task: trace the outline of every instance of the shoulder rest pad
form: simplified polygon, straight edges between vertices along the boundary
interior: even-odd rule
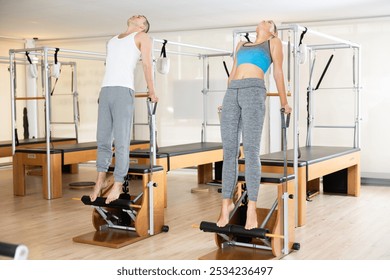
[[[151,173],[151,166],[149,165],[142,165],[132,164],[130,165],[129,166],[128,173],[142,174],[146,174]],[[153,167],[152,171],[155,172],[164,170],[162,166],[156,166],[158,165],[154,166]],[[110,166],[108,170],[108,171],[113,172],[115,168],[115,166]]]

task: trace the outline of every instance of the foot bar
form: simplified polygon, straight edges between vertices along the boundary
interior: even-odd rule
[[[118,199],[113,201],[108,204],[106,202],[106,197],[97,197],[95,201],[91,202],[90,197],[85,195],[81,198],[81,200],[85,205],[89,205],[102,207],[115,208],[130,210],[133,208],[141,208],[141,206],[139,205],[131,204],[133,203],[129,200],[123,199]]]
[[[246,230],[243,226],[237,225],[227,224],[227,225],[223,227],[219,227],[214,223],[202,221],[199,228],[203,231],[206,232],[211,232],[237,236],[244,237],[266,239],[264,238],[268,237],[269,231],[268,229],[260,228],[255,228],[250,230]]]

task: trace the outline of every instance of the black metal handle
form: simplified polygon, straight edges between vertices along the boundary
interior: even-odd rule
[[[148,108],[150,116],[151,115],[155,115],[157,107],[157,102],[152,102],[150,97],[148,97],[147,100]]]
[[[285,109],[283,108],[281,108],[281,114],[282,124],[282,128],[288,128],[290,123],[290,118],[291,114],[289,113],[288,113],[286,118],[284,117],[285,113]]]

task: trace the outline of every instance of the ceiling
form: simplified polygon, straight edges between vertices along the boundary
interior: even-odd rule
[[[122,32],[126,27],[126,21],[131,15],[140,14],[147,16],[151,24],[151,32],[161,32],[233,27],[253,26],[263,19],[272,19],[278,23],[302,23],[310,21],[322,21],[346,19],[385,17],[390,17],[390,0],[327,0],[323,1],[307,0],[294,1],[290,0],[168,0],[11,0],[0,0],[0,38],[18,39],[27,38],[49,39],[106,36]]]

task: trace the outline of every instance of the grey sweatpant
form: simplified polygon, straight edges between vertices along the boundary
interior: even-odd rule
[[[128,172],[129,162],[129,150],[134,108],[134,92],[132,89],[124,87],[102,87],[99,96],[97,134],[97,145],[98,147],[96,164],[98,172],[107,172],[108,169],[112,161],[112,143],[114,138],[115,150],[115,161],[114,178],[116,182],[123,182]]]
[[[260,154],[260,144],[265,112],[265,106],[266,90],[264,80],[255,78],[247,78],[249,79],[235,80],[231,81],[224,97],[222,106],[221,123],[221,134],[223,147],[222,193],[224,198],[232,198],[234,189],[237,183],[238,171],[238,161],[241,133],[242,130],[242,136],[245,161],[245,175],[249,201],[256,201],[260,184],[261,169]]]

